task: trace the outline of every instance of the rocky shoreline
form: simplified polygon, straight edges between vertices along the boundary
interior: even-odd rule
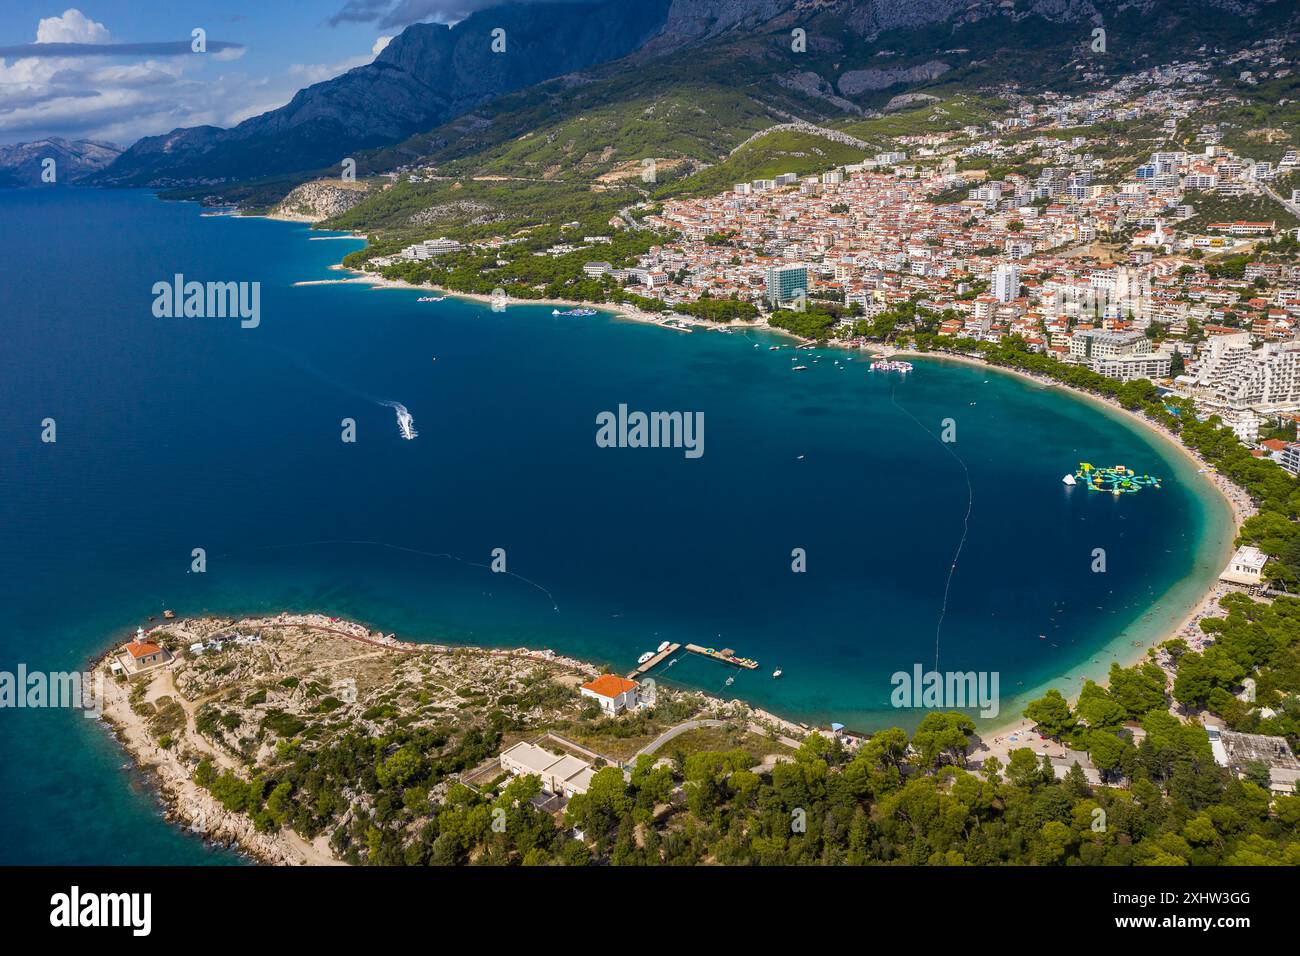
[[[320,861],[306,858],[287,842],[272,835],[257,833],[252,821],[242,815],[228,812],[213,798],[194,783],[192,777],[143,732],[143,728],[123,717],[123,709],[129,710],[127,691],[114,681],[105,681],[104,712],[102,722],[147,782],[162,806],[162,819],[199,837],[208,845],[226,849],[237,849],[255,862],[267,865],[303,865]]]
[[[478,647],[410,642],[354,622],[317,614],[284,614],[245,618],[213,617],[169,619],[151,626],[144,637],[173,649],[173,661],[132,677],[113,677],[110,666],[119,657],[115,646],[91,664],[91,670],[104,676],[103,722],[153,788],[163,806],[163,818],[217,846],[237,847],[253,861],[268,865],[343,865],[323,834],[309,841],[285,825],[271,832],[260,832],[248,814],[228,810],[195,779],[197,765],[206,759],[216,771],[245,775],[258,764],[215,743],[196,730],[195,715],[206,702],[242,697],[258,676],[277,678],[282,673],[297,673],[290,661],[295,651],[346,647],[325,664],[381,660],[393,668],[418,667],[432,661],[461,683],[486,675],[494,680],[541,666],[547,676],[571,686],[600,674],[597,666],[547,649]],[[737,700],[728,701],[698,692],[702,714],[730,717],[795,746],[810,730]],[[248,642],[238,646],[245,658],[262,655],[276,663],[260,672],[231,657],[229,680],[215,692],[191,671],[204,666],[204,655],[187,655],[187,648],[220,640],[234,647],[241,635]]]

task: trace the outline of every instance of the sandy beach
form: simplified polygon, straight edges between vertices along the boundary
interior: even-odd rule
[[[1144,430],[1178,455],[1213,486],[1230,511],[1234,538],[1245,519],[1257,511],[1248,494],[1223,476],[1163,426],[1104,397],[1016,369],[1004,368],[970,356],[901,350],[875,344],[855,345],[832,343],[822,347],[847,351],[869,351],[871,355],[963,364],[1019,378],[1045,388],[1063,389],[1076,399],[1093,404]],[[1149,649],[1177,636],[1188,638],[1194,649],[1200,649],[1198,621],[1217,610],[1217,601],[1226,591],[1224,585],[1213,579],[1192,608],[1172,621],[1156,640],[1149,642],[1110,643],[1102,650],[1123,666],[1131,666],[1146,657]],[[816,342],[761,323],[735,321],[724,326],[689,316],[674,316],[670,325],[663,316],[645,312],[627,304],[506,298],[507,304],[597,308],[632,321],[647,322],[684,332],[676,324],[713,328],[735,327],[781,335],[805,346]],[[304,281],[297,285],[356,283],[382,288],[418,290],[491,304],[492,296],[459,292],[428,285],[419,285],[347,269],[339,263],[330,268],[351,273],[347,279]],[[1004,761],[1010,749],[1027,745],[1024,739],[1009,744],[1007,736],[1030,725],[1017,714],[990,729],[980,728],[981,745],[971,756],[976,759],[993,754]],[[1085,676],[1070,673],[1063,687],[1059,678],[1047,682],[1040,688],[1015,694],[1013,698],[1023,700],[1054,686],[1071,702],[1076,699]],[[1233,550],[1231,537],[1216,558],[1216,567],[1223,567]],[[1057,744],[1042,746],[1043,754],[1061,749]],[[1044,743],[1033,734],[1035,749]]]
[[[1046,379],[1015,369],[1004,368],[967,356],[881,349],[886,355],[903,355],[907,358],[964,364],[1019,378],[1042,386],[1062,389],[1079,399],[1102,407],[1141,427],[1180,455],[1213,486],[1227,506],[1232,516],[1234,538],[1245,519],[1256,513],[1257,509],[1247,493],[1218,472],[1177,437],[1155,422],[1108,399],[1050,379]],[[1217,602],[1224,594],[1243,590],[1216,580],[1210,584],[1192,609],[1170,623],[1169,628],[1149,644],[1108,645],[1103,651],[1119,651],[1113,659],[1125,667],[1132,666],[1147,657],[1150,648],[1178,637],[1186,639],[1194,651],[1204,649],[1203,633],[1198,626],[1201,618],[1220,615]],[[1032,729],[1032,723],[1018,714],[992,728],[979,730],[981,745],[971,752],[971,760],[981,760],[994,755],[1005,764],[1011,750],[1026,747],[1050,756],[1064,756],[1064,748],[1056,742],[1042,740]],[[1072,704],[1077,698],[1083,680],[1080,676],[1068,686],[1055,686]],[[1224,566],[1233,550],[1230,540],[1219,556],[1219,566]],[[1017,742],[1007,739],[1012,734],[1019,736]]]

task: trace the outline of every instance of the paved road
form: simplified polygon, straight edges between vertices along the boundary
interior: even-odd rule
[[[1300,218],[1300,205],[1295,204],[1284,198],[1274,191],[1268,184],[1260,182],[1260,184],[1267,195],[1282,205],[1287,211]]]
[[[646,228],[632,216],[630,205],[619,210],[620,217],[634,230],[642,230]]]
[[[786,735],[778,734],[775,739],[779,742],[792,749],[797,750],[802,746],[802,741],[790,737]],[[751,722],[748,727],[749,731],[759,736],[766,737],[769,735],[768,729],[755,722]]]
[[[652,754],[664,744],[681,734],[687,731],[703,727],[717,727],[726,726],[726,722],[714,719],[688,721],[674,727],[662,734],[649,744],[639,750],[630,763],[635,763],[637,756]]]

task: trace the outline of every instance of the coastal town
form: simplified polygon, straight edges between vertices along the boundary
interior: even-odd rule
[[[998,91],[1006,111],[988,123],[897,137],[884,150],[864,153],[862,160],[803,175],[790,172],[736,184],[723,193],[639,202],[612,219],[601,234],[579,234],[580,222],[565,224],[571,238],[525,255],[573,263],[577,278],[617,292],[607,298],[639,317],[662,321],[758,322],[815,340],[964,352],[1013,340],[1029,351],[1124,382],[1150,380],[1172,397],[1190,399],[1200,415],[1216,415],[1244,442],[1279,460],[1293,475],[1300,467],[1300,447],[1278,435],[1294,435],[1300,401],[1300,155],[1286,130],[1266,130],[1248,143],[1215,116],[1238,100],[1213,76],[1227,68],[1250,84],[1285,77],[1293,70],[1276,41],[1264,40],[1228,58],[1178,62],[1123,77],[1084,95]],[[516,259],[511,249],[528,243],[527,231],[466,241],[438,237],[365,259],[365,271],[402,276],[401,263],[451,270],[458,261],[483,263],[487,281]],[[625,263],[598,256],[625,232],[666,238]],[[501,287],[493,294],[504,301],[515,290]],[[933,105],[930,120],[940,120],[946,109]]]
[[[874,324],[907,304],[938,317],[937,337],[967,343],[997,343],[1013,335],[1035,352],[1123,381],[1159,381],[1171,395],[1193,399],[1199,412],[1218,415],[1247,444],[1278,425],[1292,432],[1300,403],[1300,219],[1300,162],[1295,145],[1282,144],[1276,161],[1255,160],[1235,152],[1216,123],[1197,124],[1197,113],[1220,104],[1204,94],[1207,64],[1190,63],[1152,69],[1084,97],[1044,96],[1034,103],[1020,98],[1005,120],[943,133],[900,137],[900,148],[810,176],[785,175],[739,184],[723,195],[668,201],[644,222],[678,238],[644,255],[632,275],[670,308],[705,298],[748,301],[765,310],[812,310],[823,301],[843,306],[838,329],[851,341],[857,332],[893,342],[917,331],[915,319]],[[1149,124],[1164,141],[1134,166],[1120,166],[1104,152],[1105,137],[1089,131],[1109,123]],[[1239,65],[1244,76],[1291,72],[1264,47]],[[1249,199],[1270,211],[1266,220],[1214,219],[1201,210],[1232,208]],[[1267,449],[1294,474],[1300,467],[1300,447],[1270,444]]]
[[[192,939],[197,906],[230,904],[259,939],[374,937],[369,922],[316,915],[323,893],[293,867],[385,867],[367,877],[391,912],[429,907],[428,866],[555,870],[571,900],[584,877],[610,887],[632,867],[739,868],[773,882],[745,901],[789,895],[789,875],[873,867],[872,905],[901,923],[939,902],[928,867],[945,867],[967,919],[1026,910],[1036,925],[1095,925],[1240,927],[1287,920],[1273,866],[1300,866],[1300,5],[1288,0],[329,0],[312,12],[266,4],[249,16],[190,0],[145,15],[104,0],[88,11],[48,8],[0,20],[0,206],[6,212],[12,354],[0,430],[19,467],[4,469],[4,587],[14,625],[0,679],[7,818],[0,863],[25,866],[16,922]],[[518,918],[518,886],[474,897]]]
[[[750,773],[775,780],[814,755],[844,770],[893,752],[904,777],[948,765],[993,784],[1011,766],[1023,781],[1033,768],[1078,793],[1123,792],[1150,779],[1149,752],[1168,751],[1278,799],[1291,799],[1300,771],[1290,740],[1294,696],[1260,673],[1266,656],[1245,648],[1259,633],[1281,643],[1293,627],[1292,559],[1282,535],[1259,530],[1276,517],[1300,464],[1300,156],[1284,129],[1248,136],[1217,117],[1238,100],[1222,80],[1227,67],[1243,85],[1282,79],[1293,70],[1276,41],[1262,40],[1236,55],[1168,63],[1075,94],[998,91],[1004,107],[994,120],[895,136],[883,147],[803,123],[792,128],[862,149],[861,159],[809,172],[781,172],[715,190],[633,202],[599,228],[579,220],[558,225],[561,240],[539,246],[533,228],[486,237],[440,235],[349,257],[360,281],[465,293],[501,308],[513,301],[608,302],[631,317],[680,329],[766,327],[808,343],[867,350],[901,370],[926,353],[992,365],[1096,394],[1170,440],[1221,493],[1233,512],[1238,539],[1216,583],[1166,637],[1113,662],[1105,686],[1081,674],[1079,685],[1050,691],[1002,726],[979,728],[958,713],[930,713],[912,738],[798,724],[701,694],[669,724],[636,734],[642,750],[604,746],[528,713],[482,762],[449,775],[491,801],[527,780],[533,807],[551,817],[576,856],[610,851],[586,811],[593,792],[637,794],[649,773],[665,774],[640,828],[672,823],[697,787],[688,755],[655,755],[668,740],[720,726],[748,741]],[[624,678],[574,661],[569,691],[608,727],[658,721],[674,695],[655,685],[652,669],[679,651],[666,643]],[[379,189],[437,180],[437,170],[402,166]],[[922,109],[939,121],[947,106],[921,98]],[[936,758],[933,734],[946,735],[952,749]]]

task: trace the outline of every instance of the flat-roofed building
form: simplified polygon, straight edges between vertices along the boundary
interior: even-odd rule
[[[770,305],[776,308],[793,301],[806,297],[808,290],[808,276],[806,266],[798,266],[772,267],[767,270],[767,298]]]
[[[1235,583],[1250,585],[1258,585],[1261,581],[1262,571],[1268,560],[1268,555],[1253,546],[1242,546],[1235,551],[1219,579]]]
[[[1153,353],[1146,355],[1131,355],[1095,360],[1092,364],[1093,371],[1113,379],[1124,382],[1140,379],[1154,380],[1169,377],[1172,364],[1171,355]]]
[[[591,764],[571,754],[556,754],[537,745],[521,741],[501,753],[499,760],[502,769],[516,776],[534,775],[539,777],[542,788],[546,792],[570,797],[587,791],[595,771]]]
[[[1225,729],[1207,728],[1216,762],[1228,768],[1236,775],[1243,776],[1249,764],[1262,764],[1270,770],[1270,788],[1275,794],[1294,794],[1297,780],[1300,776],[1300,762],[1292,752],[1288,741],[1283,737],[1240,733]]]
[[[1287,444],[1278,457],[1278,459],[1283,468],[1293,475],[1300,475],[1300,441]]]

